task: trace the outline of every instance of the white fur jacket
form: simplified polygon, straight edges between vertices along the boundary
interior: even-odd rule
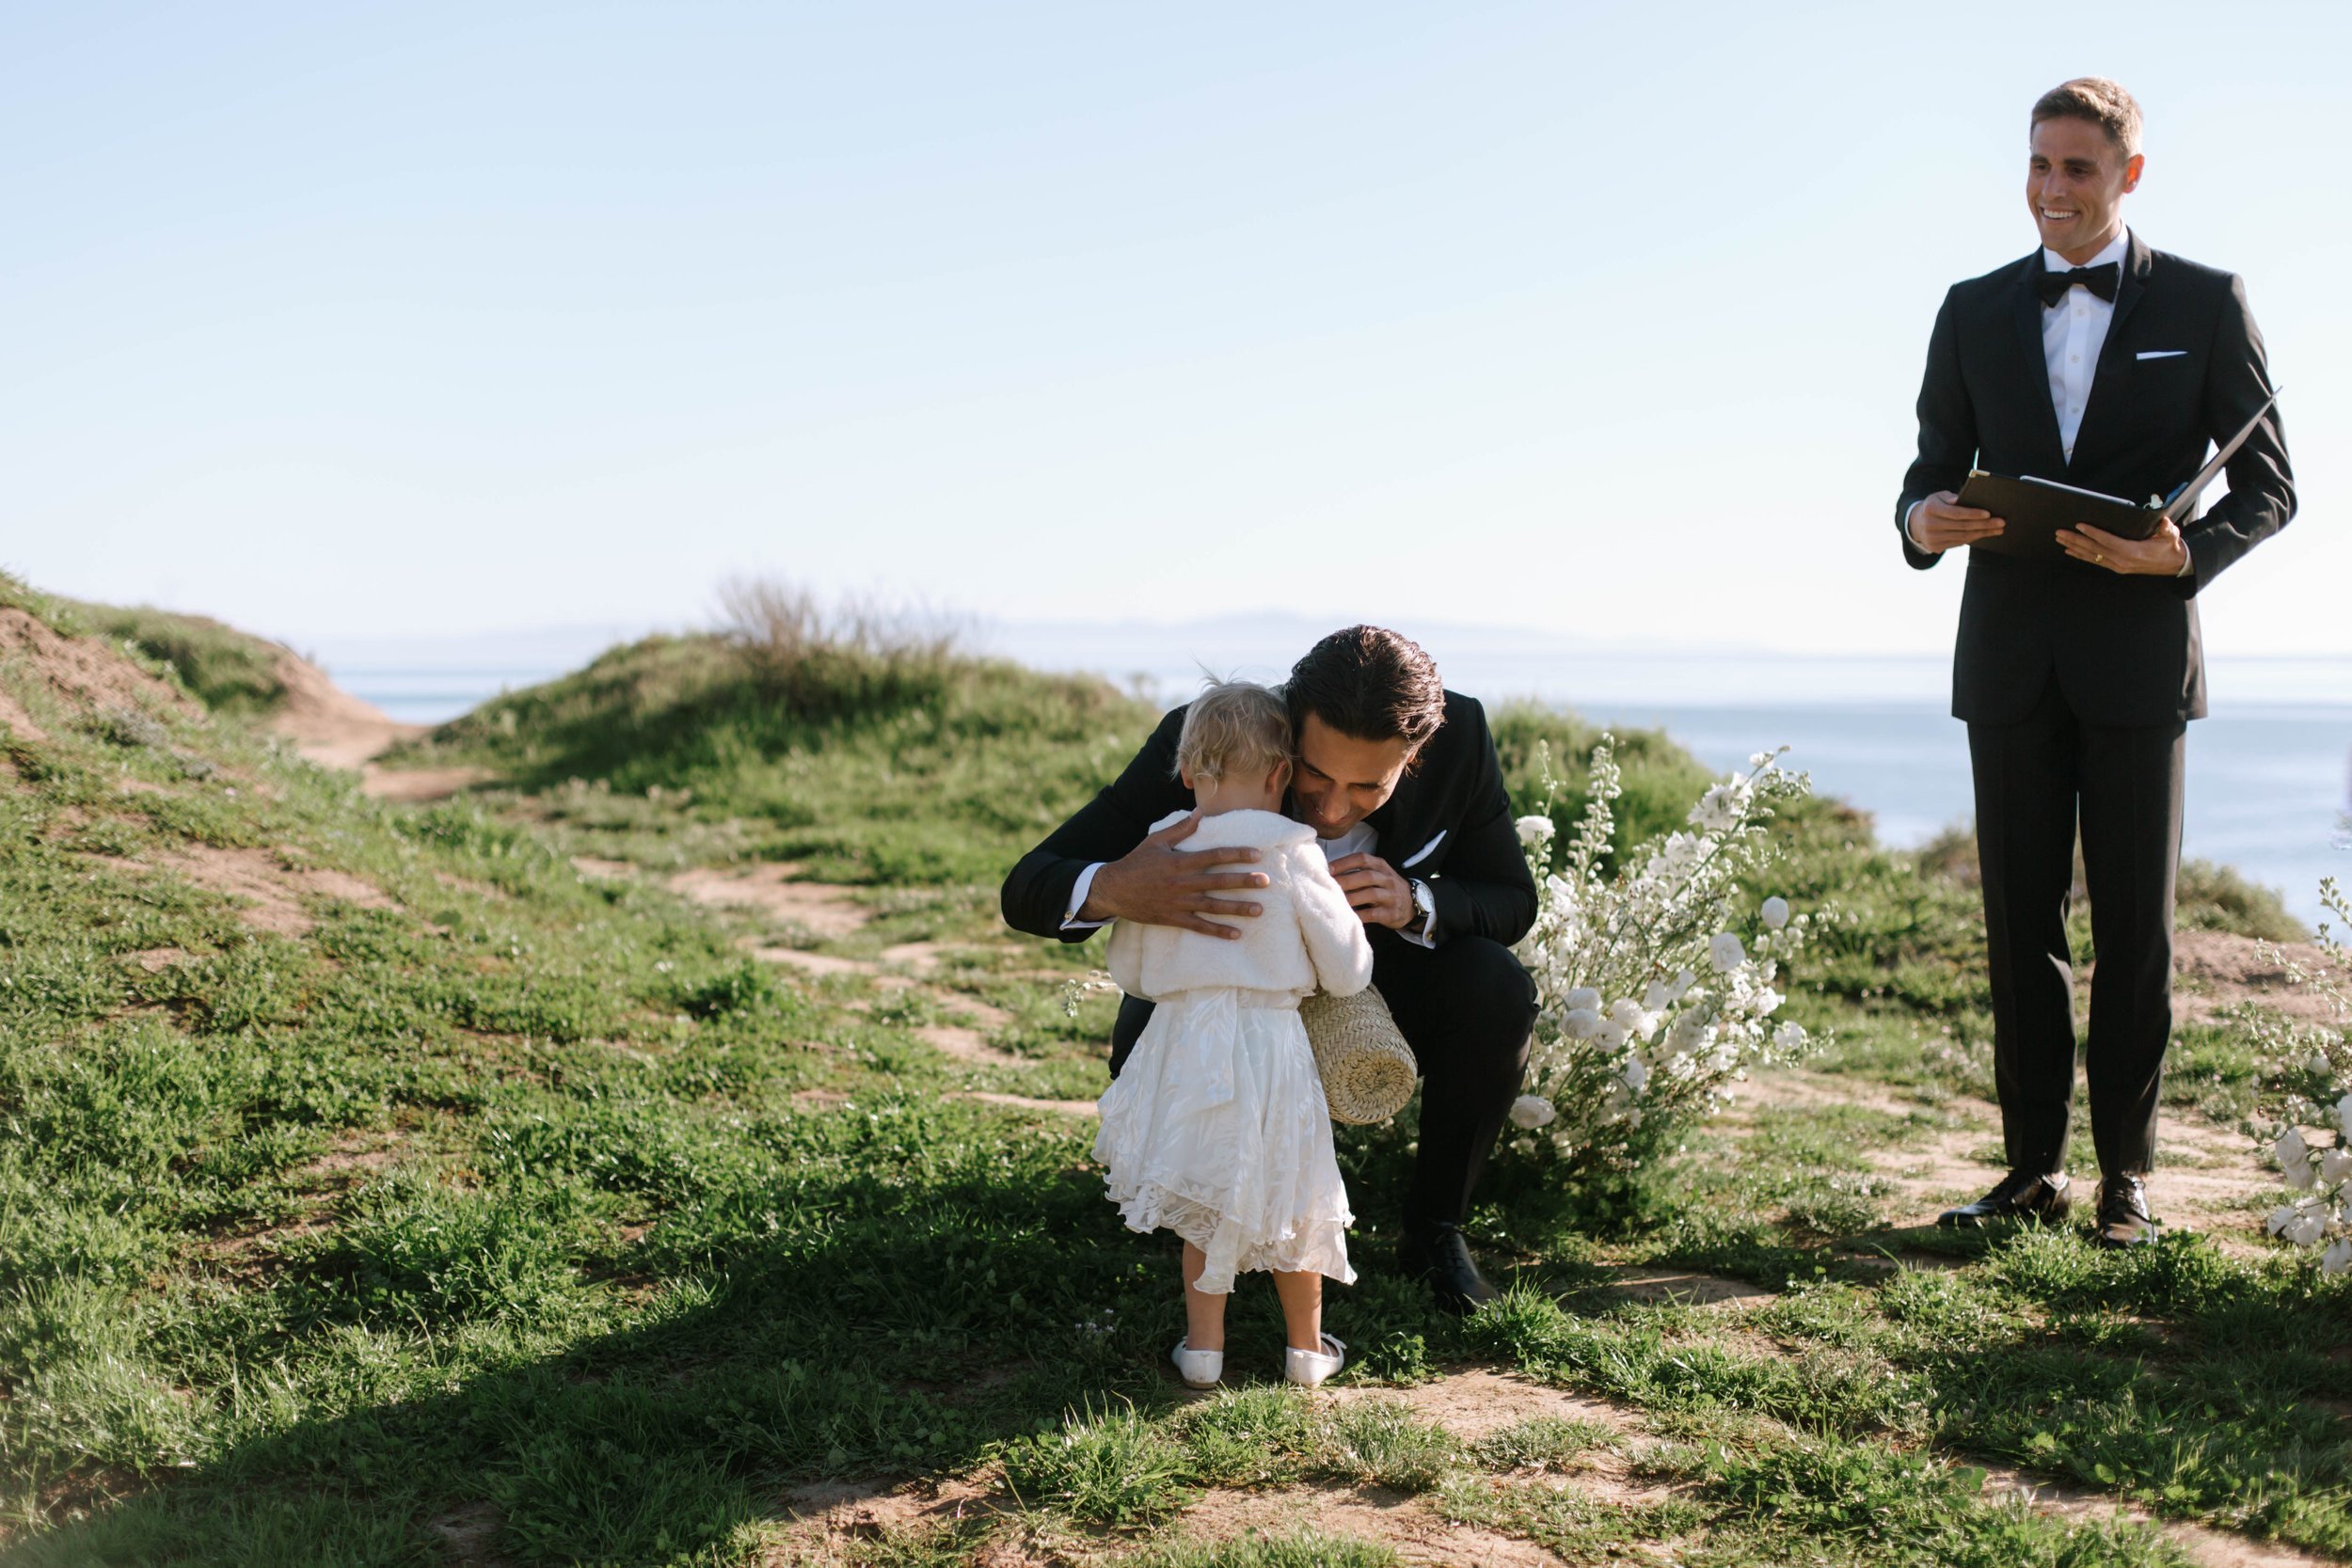
[[[1107,954],[1111,976],[1124,993],[1158,1000],[1183,990],[1229,987],[1308,995],[1319,989],[1340,996],[1362,990],[1371,981],[1374,956],[1359,918],[1348,905],[1310,827],[1263,810],[1242,810],[1206,816],[1180,847],[1187,851],[1232,847],[1256,847],[1262,856],[1254,868],[1269,877],[1268,888],[1218,895],[1260,904],[1261,915],[1229,921],[1245,934],[1235,941],[1173,927],[1120,922],[1111,933]],[[1176,812],[1152,825],[1156,832],[1189,815]]]

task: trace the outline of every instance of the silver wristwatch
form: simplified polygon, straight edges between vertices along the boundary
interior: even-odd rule
[[[1418,923],[1424,937],[1433,936],[1436,910],[1433,893],[1426,881],[1412,878],[1408,882],[1414,906],[1419,917]]]

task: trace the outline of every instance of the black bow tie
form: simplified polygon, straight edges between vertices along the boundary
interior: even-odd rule
[[[2122,268],[2119,262],[2094,267],[2077,267],[2066,272],[2045,271],[2039,276],[2038,286],[2042,300],[2045,307],[2057,306],[2073,287],[2080,285],[2104,301],[2111,303],[2117,298]]]

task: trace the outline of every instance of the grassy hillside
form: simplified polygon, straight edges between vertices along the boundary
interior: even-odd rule
[[[1496,1200],[1476,1216],[1480,1244],[1514,1295],[1474,1324],[1435,1317],[1388,1259],[1406,1127],[1347,1132],[1360,1280],[1329,1311],[1356,1363],[1331,1398],[1303,1402],[1266,1383],[1277,1318],[1263,1291],[1236,1303],[1233,1390],[1191,1402],[1160,1370],[1182,1317],[1162,1245],[1120,1231],[1086,1158],[1107,1003],[1064,1015],[1057,992],[1095,954],[1002,937],[992,898],[1004,861],[1124,761],[1152,715],[1104,688],[964,660],[790,688],[709,640],[644,643],[450,726],[429,750],[507,770],[505,788],[425,808],[379,803],[188,697],[72,610],[11,586],[1,597],[0,932],[0,1561],[8,1564],[1174,1564],[1391,1563],[1416,1540],[1456,1560],[2130,1564],[2218,1560],[2145,1517],[2036,1509],[1983,1478],[1998,1463],[2190,1526],[2352,1552],[2352,1463],[2334,1410],[2352,1398],[2352,1294],[2295,1263],[2185,1237],[2128,1259],[2099,1257],[2067,1235],[1958,1240],[1919,1232],[1910,1163],[1979,1143],[1987,1071],[1971,890],[1941,867],[1872,846],[1866,822],[1827,804],[1798,814],[1788,892],[1844,909],[1796,1004],[1840,1035],[1806,1101],[1765,1101],[1695,1138],[1645,1227],[1598,1237]],[[681,897],[667,872],[732,857],[797,859],[856,889],[732,911]],[[2266,1069],[2220,1023],[2187,1030],[2168,1096],[2180,1122],[2245,1101]],[[1671,821],[1698,775],[1669,745],[1628,743],[1641,819]],[[1538,739],[1574,755],[1590,738],[1568,720],[1515,711],[1497,729],[1526,800]],[[808,1522],[828,1497],[897,1485],[863,1524]],[[1644,1284],[1662,1275],[1750,1292],[1714,1307]]]
[[[560,816],[609,832],[669,834],[677,818],[731,828],[735,852],[805,863],[810,875],[835,881],[896,884],[987,879],[1052,827],[1067,807],[1116,775],[1156,714],[1097,680],[1041,675],[1009,664],[979,659],[866,655],[812,657],[780,672],[742,644],[716,635],[653,639],[612,650],[578,673],[494,701],[392,755],[394,765],[484,765],[548,800]]]
[[[167,667],[182,685],[215,713],[242,717],[264,716],[276,710],[289,695],[278,667],[283,649],[215,620],[142,607],[118,607],[78,602],[57,606],[69,624],[128,645],[134,653]]]

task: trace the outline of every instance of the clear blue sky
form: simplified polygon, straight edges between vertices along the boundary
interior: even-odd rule
[[[1947,647],[1961,572],[1902,569],[1889,525],[1929,324],[1944,288],[2031,248],[2022,187],[2026,110],[2039,90],[2085,71],[2121,77],[2149,112],[2148,181],[2125,212],[2151,243],[2243,273],[2283,385],[2305,515],[2207,597],[2208,645],[2238,653],[2352,651],[2352,531],[2344,527],[2352,232],[2338,156],[2352,99],[2345,7],[1345,6],[17,6],[0,13],[1,563],[57,591],[206,610],[290,639],[697,618],[727,571],[756,570],[1008,617],[1184,617],[1233,609],[1507,624],[1609,639],[1851,651]]]

